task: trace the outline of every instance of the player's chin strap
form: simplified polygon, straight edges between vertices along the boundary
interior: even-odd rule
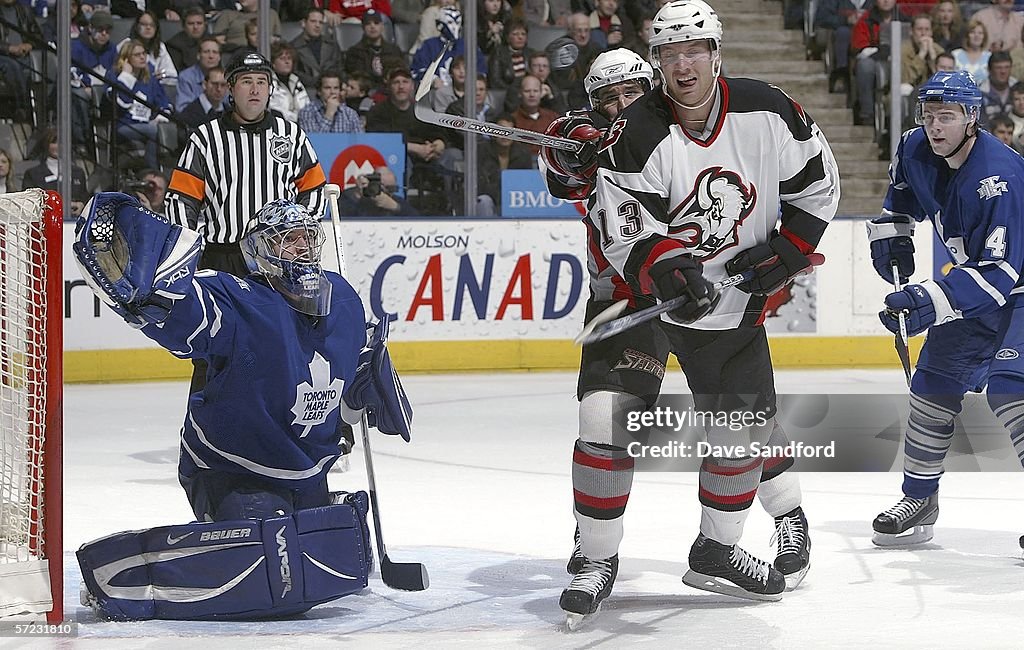
[[[677,100],[669,93],[665,92],[669,99],[685,110],[696,110],[705,106],[717,96],[718,81],[720,76],[721,68],[721,57],[720,50],[714,50],[717,55],[713,64],[713,81],[706,97],[699,103],[695,105],[687,105]],[[662,81],[667,86],[669,82],[662,71]]]
[[[956,155],[967,143],[970,139],[976,137],[978,131],[977,120],[974,123],[975,128],[973,133],[968,134],[970,123],[965,129],[965,133],[961,141],[955,149],[950,153],[941,157],[944,159],[948,159]]]

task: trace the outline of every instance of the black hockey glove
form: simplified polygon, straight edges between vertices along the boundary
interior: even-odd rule
[[[787,238],[774,232],[772,237],[767,244],[761,244],[740,252],[736,257],[726,263],[726,271],[731,275],[752,271],[752,278],[735,286],[741,290],[754,295],[766,296],[771,295],[785,287],[793,278],[806,273],[812,265],[812,261]]]
[[[579,182],[587,182],[592,178],[597,167],[598,147],[604,135],[595,125],[588,111],[574,110],[554,120],[545,131],[545,135],[571,139],[581,143],[581,149],[575,152],[545,147],[541,147],[541,155],[546,166],[557,174],[574,179]]]
[[[667,312],[672,319],[683,324],[691,324],[708,314],[717,303],[720,296],[713,284],[702,276],[702,264],[690,256],[678,256],[666,260],[660,261],[650,267],[648,274],[653,282],[655,295],[663,302],[682,296],[688,298],[678,307]]]

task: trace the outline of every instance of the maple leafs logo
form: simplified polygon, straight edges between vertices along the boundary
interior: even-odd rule
[[[324,423],[327,417],[340,403],[344,381],[339,378],[331,379],[331,370],[329,362],[318,352],[315,351],[309,367],[312,384],[303,382],[297,386],[296,400],[291,410],[295,417],[291,425],[305,426],[300,438],[308,435],[313,426]]]

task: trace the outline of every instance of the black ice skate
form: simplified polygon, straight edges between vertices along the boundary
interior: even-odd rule
[[[584,557],[583,565],[575,575],[568,586],[561,594],[559,605],[567,614],[567,626],[570,631],[577,629],[585,619],[598,611],[604,599],[611,593],[618,568],[618,558],[616,554],[610,558],[602,560],[592,560]]]
[[[571,575],[576,575],[584,565],[586,559],[581,550],[580,534],[578,524],[574,534],[574,547],[566,567],[567,572]]]
[[[775,532],[771,541],[772,545],[778,544],[778,553],[774,562],[774,567],[782,573],[785,578],[787,592],[795,589],[803,579],[809,569],[810,550],[811,544],[809,536],[807,520],[801,507],[796,508],[785,514],[775,518]]]
[[[768,563],[750,555],[737,545],[727,546],[699,534],[689,553],[689,569],[682,579],[684,583],[694,588],[746,599],[772,601],[780,600],[786,587],[786,581],[782,574]]]
[[[872,525],[874,532],[872,540],[875,545],[883,547],[905,546],[927,542],[933,538],[933,525],[937,519],[939,513],[937,493],[923,499],[919,499],[905,496],[896,505],[881,513],[875,518]]]

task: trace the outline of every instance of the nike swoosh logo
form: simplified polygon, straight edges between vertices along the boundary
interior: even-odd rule
[[[191,535],[195,531],[192,531],[177,537],[172,537],[169,533],[166,539],[167,545],[174,545],[183,540]]]

